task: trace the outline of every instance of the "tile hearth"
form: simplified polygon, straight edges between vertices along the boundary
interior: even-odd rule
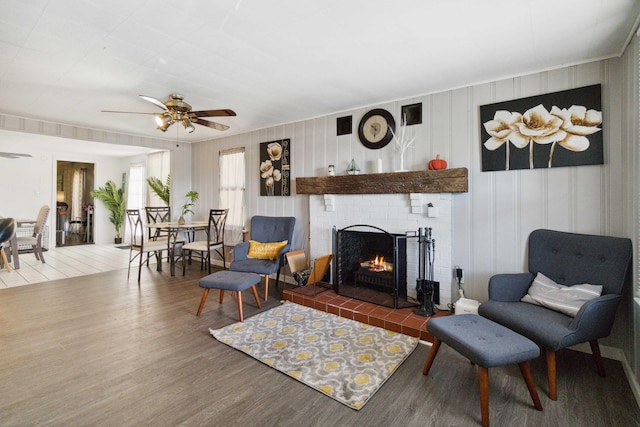
[[[419,338],[424,341],[433,342],[433,336],[426,331],[426,323],[429,318],[414,314],[412,308],[394,309],[387,307],[381,306],[336,294],[333,289],[320,286],[284,288],[282,296],[283,299],[292,302],[372,325]],[[449,311],[438,311],[433,317],[451,314]]]

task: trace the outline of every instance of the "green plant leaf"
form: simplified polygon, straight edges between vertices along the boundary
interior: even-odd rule
[[[191,190],[186,195],[188,202],[183,205],[182,210],[182,216],[186,215],[188,213],[194,214],[194,211],[190,207],[194,206],[199,197],[199,193],[195,191]]]
[[[159,178],[155,177],[148,177],[147,182],[152,191],[168,206],[170,205],[170,175],[168,175],[164,185]]]

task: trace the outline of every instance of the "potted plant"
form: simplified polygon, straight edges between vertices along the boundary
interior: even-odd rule
[[[185,223],[184,216],[189,213],[193,214],[192,206],[194,206],[199,197],[199,193],[195,191],[191,190],[186,195],[188,202],[183,205],[180,217],[178,223],[181,225]]]
[[[152,191],[168,206],[170,205],[170,175],[167,175],[166,181],[164,184],[158,177],[148,177],[147,182]]]
[[[115,236],[114,243],[118,244],[122,243],[122,238],[121,231],[125,216],[125,210],[124,187],[118,189],[113,181],[109,180],[106,185],[90,192],[91,196],[101,201],[110,213],[109,221],[114,225],[115,231]]]

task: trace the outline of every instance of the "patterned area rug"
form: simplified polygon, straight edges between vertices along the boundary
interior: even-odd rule
[[[255,358],[271,367],[288,375],[354,409],[359,410],[416,348],[419,339],[396,333],[286,301],[284,304],[224,328],[209,331],[216,339]]]

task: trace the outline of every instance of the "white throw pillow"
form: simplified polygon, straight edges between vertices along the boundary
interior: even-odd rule
[[[582,284],[570,286],[559,285],[542,273],[538,273],[535,279],[528,290],[528,294],[523,297],[521,301],[538,305],[575,317],[580,308],[584,303],[601,295],[602,289],[601,285]]]

